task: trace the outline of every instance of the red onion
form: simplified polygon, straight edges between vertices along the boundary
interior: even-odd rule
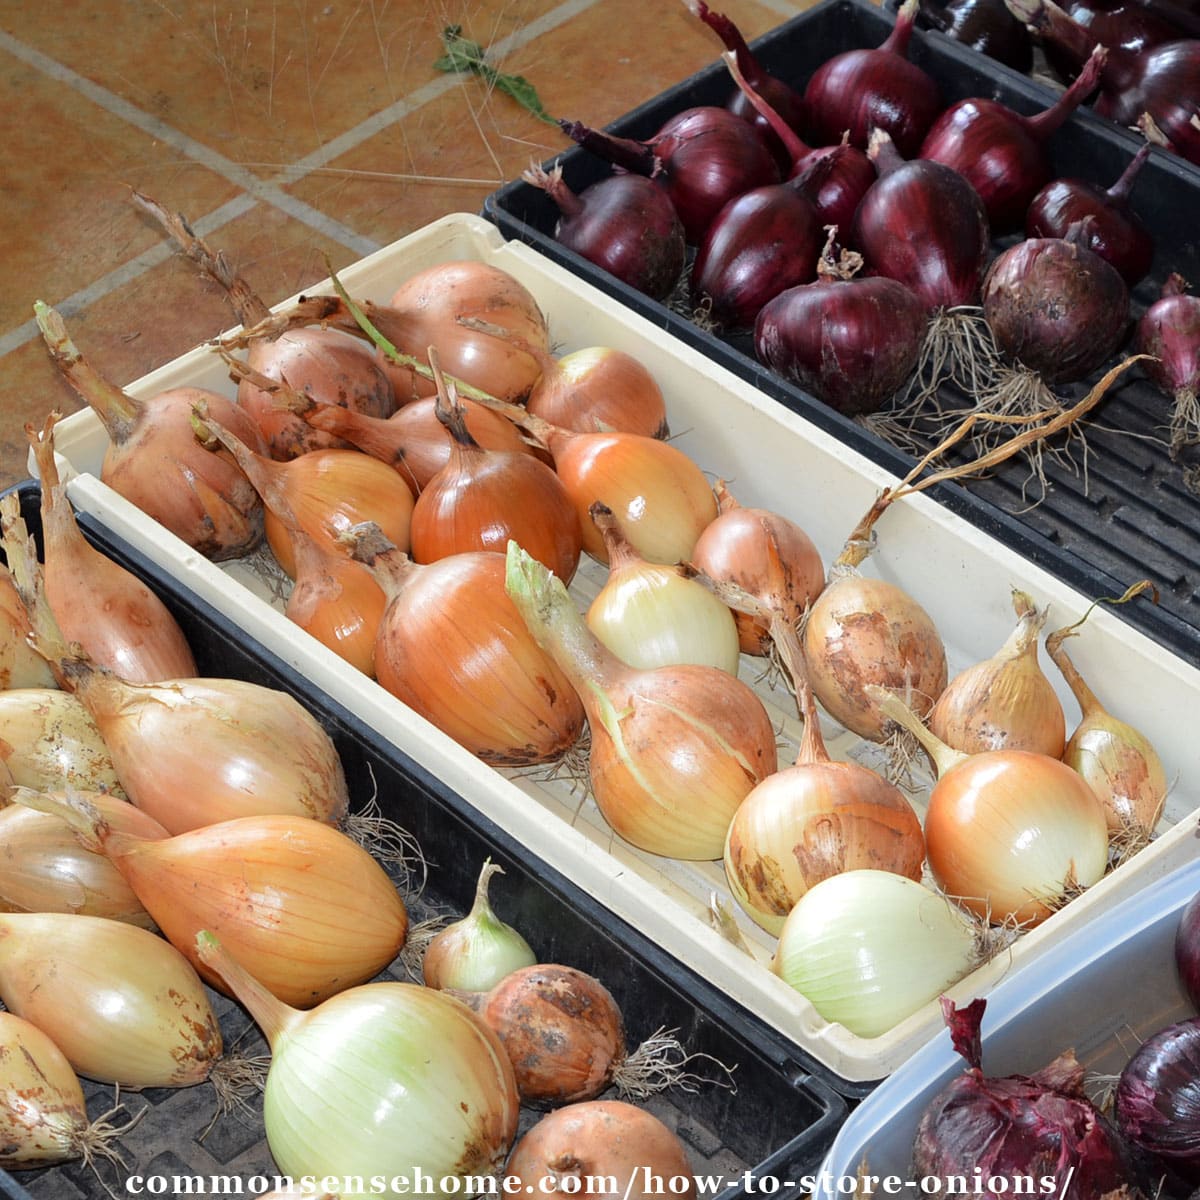
[[[1125,336],[1129,315],[1129,293],[1117,269],[1079,242],[1085,239],[1086,222],[1072,226],[1070,238],[1028,239],[1006,250],[993,263],[983,283],[983,305],[985,317],[1001,350],[1040,376],[1046,384],[1079,381],[1101,365],[1116,350]]]
[[[728,201],[752,188],[779,182],[781,175],[765,139],[750,125],[723,108],[704,106],[685,110],[668,120],[654,137],[645,142],[621,138],[586,127],[580,123],[560,122],[564,132],[580,145],[626,171],[650,177],[666,189],[679,216],[689,243],[698,245],[709,225]]]
[[[762,309],[755,324],[755,352],[760,361],[782,377],[803,387],[823,402],[848,415],[875,411],[907,380],[916,367],[928,322],[923,303],[901,282],[881,276],[854,279],[853,256],[843,255],[844,266],[834,262],[830,246],[818,267],[818,282],[785,290]]]
[[[1195,120],[1200,89],[1200,40],[1182,40],[1163,44],[1139,55],[1111,47],[1100,80],[1101,93],[1094,105],[1096,113],[1126,127],[1135,125],[1147,113],[1162,133],[1166,146],[1191,162],[1200,163],[1200,122]],[[1071,19],[1051,0],[1007,0],[1011,11],[1028,24],[1045,41],[1061,48],[1076,62],[1083,63],[1098,41],[1088,29]]]
[[[982,275],[990,250],[989,224],[982,200],[963,176],[948,166],[927,160],[902,161],[886,133],[877,130],[868,153],[880,171],[879,179],[866,193],[855,216],[851,242],[861,250],[869,269],[907,285],[930,310],[977,303]]]
[[[1187,281],[1174,272],[1165,283],[1159,300],[1150,306],[1139,322],[1137,333],[1138,351],[1154,357],[1143,364],[1146,374],[1161,391],[1174,399],[1175,405],[1171,423],[1171,444],[1173,457],[1184,444],[1200,439],[1200,405],[1197,401],[1197,393],[1200,389],[1200,299],[1183,294]]]
[[[1114,1109],[1119,1130],[1129,1143],[1152,1157],[1155,1165],[1182,1179],[1185,1193],[1200,1184],[1200,1019],[1191,1019],[1172,1025],[1145,1041],[1126,1066],[1117,1084]]]
[[[1039,1195],[1063,1200],[1068,1191],[1072,1200],[1097,1200],[1106,1193],[1131,1183],[1117,1137],[1083,1093],[1084,1070],[1069,1050],[1033,1076],[985,1077],[982,1071],[980,1025],[986,1002],[979,998],[960,1010],[945,998],[941,1003],[955,1049],[968,1062],[968,1070],[945,1088],[928,1105],[921,1118],[913,1149],[914,1177],[1005,1179],[1010,1194],[1018,1190],[1018,1180],[1053,1181],[1053,1192],[1039,1189]]]
[[[1029,73],[1033,63],[1032,42],[1026,29],[1009,12],[1002,0],[949,0],[945,4],[939,0],[920,0],[920,16],[923,22],[954,40],[1007,65],[1022,73]]]
[[[670,294],[682,270],[686,252],[683,227],[667,193],[644,176],[633,174],[613,174],[574,194],[563,181],[561,169],[556,166],[550,173],[535,164],[523,173],[523,180],[547,192],[562,213],[553,234],[557,241],[636,290],[658,300]]]
[[[812,148],[802,141],[764,97],[757,93],[742,75],[733,55],[726,54],[725,61],[742,94],[767,122],[784,148],[789,170],[789,178],[797,189],[813,203],[822,226],[834,225],[847,230],[863,196],[876,180],[875,168],[862,150],[849,144],[848,131],[837,145]]]
[[[1165,16],[1134,0],[1070,0],[1062,6],[1066,14],[1090,31],[1096,41],[1107,47],[1123,49],[1137,54],[1169,41],[1177,40],[1185,34]],[[1051,43],[1045,47],[1046,60],[1062,79],[1069,81],[1078,74],[1078,62]]]
[[[703,0],[684,0],[686,7],[712,30],[736,59],[737,69],[753,90],[762,97],[792,130],[804,129],[805,111],[802,95],[784,81],[766,72],[750,50],[738,28],[726,15],[713,12]],[[790,160],[770,123],[739,88],[725,106],[736,115],[756,125],[778,157],[781,168],[785,168]]]
[[[754,189],[730,201],[712,222],[697,253],[690,280],[693,301],[710,305],[709,314],[719,328],[740,328],[752,325],[762,306],[786,289],[813,279],[822,241],[821,225],[814,205],[794,187],[782,183]]]
[[[1185,990],[1194,1006],[1200,1010],[1200,893],[1184,908],[1177,931],[1174,950],[1177,968]]]
[[[1050,182],[1033,198],[1026,215],[1025,232],[1029,238],[1063,238],[1073,223],[1090,216],[1094,218],[1088,225],[1086,243],[1089,248],[1116,267],[1129,287],[1134,287],[1150,270],[1154,253],[1154,239],[1130,207],[1129,198],[1136,178],[1151,150],[1148,142],[1140,149],[1114,184],[1107,191],[1079,179],[1058,179]]]
[[[1106,51],[1098,48],[1076,82],[1048,109],[1028,118],[996,101],[983,98],[964,99],[943,112],[931,127],[921,147],[919,157],[940,162],[960,172],[971,183],[983,201],[993,233],[1019,228],[1032,197],[1052,178],[1052,167],[1044,143],[1095,88]]]
[[[872,129],[886,130],[903,155],[915,155],[928,128],[943,106],[938,86],[926,72],[906,59],[919,0],[905,0],[897,15],[893,31],[879,48],[851,50],[827,60],[811,77],[804,94],[810,136],[820,144],[833,144],[849,129],[851,143],[865,149]]]

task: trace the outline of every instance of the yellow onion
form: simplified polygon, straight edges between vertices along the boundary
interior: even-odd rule
[[[155,934],[128,924],[97,917],[56,913],[0,913],[0,996],[8,1010],[30,1021],[52,1039],[79,1075],[127,1087],[186,1087],[206,1080],[223,1054],[222,1033],[197,973],[178,950]]]
[[[408,922],[404,904],[385,872],[367,852],[330,825],[296,816],[256,816],[225,821],[161,840],[115,832],[86,801],[18,790],[15,800],[63,816],[89,846],[111,858],[165,935],[211,983],[220,986],[219,977],[201,964],[196,952],[195,933],[209,928],[256,967],[261,982],[286,1003],[308,1008],[335,993],[371,978],[389,964],[405,942]]]
[[[501,920],[492,909],[488,894],[491,877],[503,873],[502,868],[488,859],[481,870],[472,907],[467,916],[441,930],[430,940],[422,959],[424,985],[440,990],[451,989],[473,992],[486,992],[515,970],[537,963],[536,956],[523,936],[515,929]]]
[[[1161,817],[1169,785],[1160,757],[1147,736],[1107,711],[1071,662],[1062,643],[1076,634],[1074,626],[1053,632],[1047,638],[1047,652],[1059,668],[1081,708],[1081,717],[1063,752],[1062,760],[1084,779],[1101,801],[1109,831],[1134,834],[1135,840],[1149,836]]]
[[[458,554],[427,565],[414,564],[394,549],[360,548],[391,600],[379,627],[375,656],[376,678],[387,690],[464,747],[492,765],[522,765],[553,760],[576,742],[583,727],[583,706],[567,676],[535,641],[504,589],[505,558],[492,552]]]
[[[741,507],[721,480],[715,487],[720,515],[703,530],[694,548],[690,563],[713,580],[738,586],[770,610],[782,614],[793,628],[799,628],[803,617],[825,585],[824,569],[817,548],[807,534],[794,522],[769,510]],[[735,612],[741,651],[758,656],[769,654],[772,642],[767,619],[742,612]]]
[[[530,413],[565,429],[588,433],[614,430],[664,439],[669,433],[663,394],[654,377],[637,359],[623,351],[608,347],[593,346],[574,351],[555,360],[551,355],[540,356],[542,374],[530,392],[526,407]]]
[[[963,671],[951,680],[928,714],[927,725],[938,738],[955,749],[968,754],[1005,748],[1030,750],[1056,758],[1062,757],[1065,741],[1065,719],[1062,706],[1038,662],[1038,636],[1047,616],[1045,609],[1040,614],[1029,595],[1014,589],[1012,598],[1019,622],[999,651],[990,658]]]
[[[6,765],[15,784],[37,789],[65,786],[84,791],[106,790],[122,798],[126,795],[118,778],[112,755],[92,715],[77,697],[68,692],[50,688],[26,688],[0,692],[0,758]]]
[[[532,455],[504,450],[487,450],[474,441],[464,424],[464,413],[446,387],[433,348],[428,353],[440,380],[438,415],[451,434],[453,444],[446,466],[427,484],[414,505],[411,526],[412,556],[418,563],[429,563],[454,554],[478,551],[502,552],[510,538],[516,541],[568,583],[576,570],[581,548],[580,528],[572,502],[554,470]]]
[[[941,889],[974,914],[993,923],[1038,924],[1103,875],[1108,862],[1108,833],[1102,806],[1094,791],[1077,773],[1060,761],[1031,751],[1003,749],[966,755],[943,744],[902,704],[876,687],[873,697],[887,715],[917,737],[934,761],[939,776],[930,796],[925,822],[926,851],[929,868]]]
[[[724,857],[726,876],[735,899],[756,923],[777,936],[793,907],[810,888],[827,877],[853,868],[889,871],[920,881],[924,857],[924,840],[918,816],[900,789],[857,763],[832,761],[825,747],[811,690],[801,681],[799,688],[806,727],[795,764],[761,781],[740,805],[729,828]]]
[[[51,1039],[26,1020],[14,1014],[0,1011],[0,1169],[33,1168],[80,1158],[90,1165],[98,1156],[120,1164],[120,1156],[111,1144],[121,1132],[102,1119],[89,1124],[82,1086],[67,1060]]]
[[[688,663],[716,667],[737,675],[740,650],[736,623],[732,611],[706,588],[688,576],[680,566],[647,562],[629,542],[613,513],[599,501],[591,506],[591,517],[605,539],[610,574],[586,613],[587,625],[603,644],[629,666],[646,669]]]
[[[342,553],[337,538],[356,523],[374,520],[399,547],[408,548],[413,496],[404,480],[385,464],[357,450],[330,449],[316,450],[286,462],[276,462],[257,454],[217,422],[196,415],[197,431],[212,436],[234,456],[266,505],[266,533],[269,546],[281,568],[294,579],[296,572],[289,529],[298,527],[328,553]]]
[[[47,419],[40,437],[31,425],[25,426],[38,466],[42,485],[41,508],[44,549],[43,575],[46,600],[66,641],[79,643],[93,660],[133,683],[194,675],[197,667],[183,631],[162,601],[138,577],[90,545],[80,532],[55,463],[53,429],[60,417],[56,412]]]
[[[532,633],[569,678],[583,701],[590,727],[589,776],[597,806],[617,834],[645,851],[683,859],[715,859],[721,857],[727,828],[739,804],[755,785],[777,768],[774,727],[761,701],[748,686],[721,669],[690,665],[641,670],[627,667],[592,634],[561,582],[517,547],[510,543],[505,586]]]
[[[281,1003],[239,964],[232,951],[206,931],[198,936],[198,956],[220,977],[261,1027],[273,1052],[264,1093],[263,1115],[269,1151],[282,1172],[295,1179],[427,1177],[438,1192],[467,1195],[464,1177],[490,1176],[501,1169],[517,1129],[519,1102],[511,1065],[497,1038],[468,1008],[441,992],[405,983],[376,983],[348,989],[304,1013]]]
[[[28,644],[27,637],[32,630],[27,612],[7,567],[0,564],[0,691],[22,688],[50,688],[57,685],[47,661]]]
[[[0,911],[69,913],[113,919],[152,929],[155,924],[119,871],[106,857],[82,847],[68,824],[58,817],[17,805],[0,808]],[[84,794],[115,830],[146,837],[166,837],[168,832],[148,814],[126,802],[103,793],[91,792]]]
[[[595,1100],[566,1106],[545,1116],[520,1139],[507,1165],[506,1174],[517,1194],[554,1195],[588,1194],[600,1200],[646,1200],[665,1191],[688,1200],[697,1193],[683,1142],[659,1118],[645,1110],[621,1101]]]
[[[79,657],[60,658],[59,666],[76,699],[83,703],[101,734],[127,797],[174,834],[230,818],[258,814],[293,814],[332,824],[342,820],[348,810],[348,794],[342,766],[333,742],[313,716],[292,697],[281,691],[241,680],[214,678],[176,679],[154,684],[130,684]]]
[[[191,425],[193,406],[203,402],[210,413],[250,445],[259,446],[257,428],[244,411],[226,397],[204,389],[185,387],[169,389],[146,400],[134,399],[97,374],[80,355],[56,312],[38,301],[34,310],[52,356],[72,387],[100,418],[111,440],[101,467],[101,480],[205,556],[215,561],[243,556],[258,546],[263,534],[263,513],[259,498],[230,456],[210,453],[197,443]]]

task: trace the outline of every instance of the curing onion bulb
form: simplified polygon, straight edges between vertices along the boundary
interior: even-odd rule
[[[969,972],[977,964],[976,935],[966,920],[947,900],[912,880],[888,871],[852,870],[827,878],[807,891],[785,921],[770,969],[809,1000],[820,1015],[862,1038],[880,1037]]]
[[[1035,926],[1104,874],[1108,859],[1108,834],[1103,809],[1091,787],[1070,767],[1045,755],[1021,750],[998,750],[966,755],[952,750],[926,730],[908,709],[877,687],[872,690],[882,709],[921,741],[936,763],[938,778],[930,797],[925,823],[927,861],[940,888],[974,914],[993,923],[1011,921]]]

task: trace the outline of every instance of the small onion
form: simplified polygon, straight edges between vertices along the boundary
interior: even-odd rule
[[[889,871],[853,870],[829,877],[807,890],[785,921],[771,969],[810,1001],[823,1019],[840,1024],[860,1038],[880,1037],[969,972],[977,963],[975,932],[951,903],[917,882]]]
[[[440,990],[453,989],[474,992],[486,992],[515,970],[537,963],[536,956],[521,934],[498,918],[491,906],[488,891],[491,877],[504,872],[500,866],[487,860],[481,871],[472,908],[465,918],[441,930],[430,940],[422,959],[423,980],[426,986]]]
[[[679,567],[646,562],[629,542],[612,512],[599,501],[592,506],[592,518],[604,536],[610,574],[585,614],[588,626],[610,651],[632,668],[647,669],[687,663],[715,667],[737,675],[740,651],[736,622],[729,608]]]
[[[1038,635],[1046,620],[1046,609],[1039,613],[1028,594],[1013,589],[1013,601],[1019,623],[996,655],[965,670],[951,680],[927,716],[927,723],[933,734],[952,748],[967,754],[1000,749],[1021,749],[1061,758],[1065,745],[1065,717],[1056,693],[1037,662]]]
[[[69,1063],[53,1041],[29,1022],[10,1012],[0,1012],[0,1169],[29,1169],[81,1157],[89,1165],[99,1156],[123,1166],[123,1160],[111,1143],[122,1131],[102,1120],[89,1124],[82,1087]]]
[[[726,830],[736,808],[753,786],[777,768],[774,728],[761,700],[747,685],[720,669],[688,665],[641,671],[626,666],[592,634],[562,583],[514,545],[509,546],[505,588],[533,634],[577,688],[587,713],[591,734],[588,769],[596,804],[615,832],[645,851],[691,860],[716,859],[722,854]]]
[[[30,1021],[54,1041],[76,1072],[91,1079],[133,1088],[190,1086],[208,1079],[221,1058],[223,1047],[221,1031],[199,977],[181,953],[160,937],[134,926],[97,917],[55,913],[0,913],[0,996],[8,1010]]]
[[[463,1005],[435,990],[402,983],[380,983],[350,988],[306,1013],[281,1003],[208,932],[198,934],[196,952],[209,971],[221,978],[262,1028],[273,1053],[265,1089],[263,1114],[269,1151],[282,1172],[294,1178],[431,1177],[448,1191],[466,1193],[465,1177],[484,1177],[500,1170],[517,1130],[519,1102],[511,1065],[496,1036]],[[457,1177],[457,1187],[440,1184],[445,1176]]]
[[[584,1191],[600,1200],[651,1200],[666,1183],[671,1195],[688,1199],[697,1193],[687,1155],[679,1138],[651,1113],[621,1101],[592,1101],[569,1105],[545,1116],[518,1141],[505,1170],[519,1194],[577,1194]]]
[[[729,827],[724,856],[726,876],[735,899],[756,923],[777,936],[795,904],[812,886],[839,872],[863,868],[894,872],[919,882],[924,858],[924,839],[917,815],[901,791],[871,770],[855,763],[831,761],[824,744],[811,691],[802,680],[798,686],[804,719],[804,734],[795,763],[760,782],[740,805]]]
[[[1183,446],[1200,440],[1200,402],[1196,399],[1200,388],[1200,298],[1184,294],[1188,283],[1178,273],[1172,273],[1164,284],[1160,297],[1146,310],[1138,324],[1137,335],[1138,351],[1151,356],[1142,365],[1153,385],[1174,401],[1171,417],[1171,454],[1176,455]]]

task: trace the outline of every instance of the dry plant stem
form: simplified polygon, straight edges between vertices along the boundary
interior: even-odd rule
[[[934,735],[912,711],[890,691],[876,685],[867,684],[864,690],[879,707],[881,711],[902,729],[913,736],[927,752],[933,762],[939,778],[970,756],[948,746]]]
[[[710,925],[725,941],[753,958],[753,952],[744,938],[727,901],[720,897],[714,890],[709,897],[708,913]]]
[[[970,414],[937,446],[918,462],[901,483],[881,493],[847,539],[845,547],[835,562],[835,566],[858,567],[868,556],[871,549],[871,532],[877,521],[893,502],[941,483],[979,473],[1000,464],[1026,447],[1039,442],[1071,426],[1099,403],[1113,384],[1127,369],[1149,356],[1134,354],[1109,370],[1087,395],[1070,408],[1059,412],[1040,424],[1032,425],[1034,418],[1000,415],[983,412]],[[967,463],[938,471],[914,484],[930,464],[963,439],[982,421],[1030,426],[1007,441]]]
[[[151,197],[133,189],[130,196],[134,205],[156,220],[175,241],[189,258],[196,263],[223,289],[243,326],[254,324],[270,317],[270,309],[243,278],[236,272],[223,252],[215,252],[194,231],[182,213],[169,211]]]

